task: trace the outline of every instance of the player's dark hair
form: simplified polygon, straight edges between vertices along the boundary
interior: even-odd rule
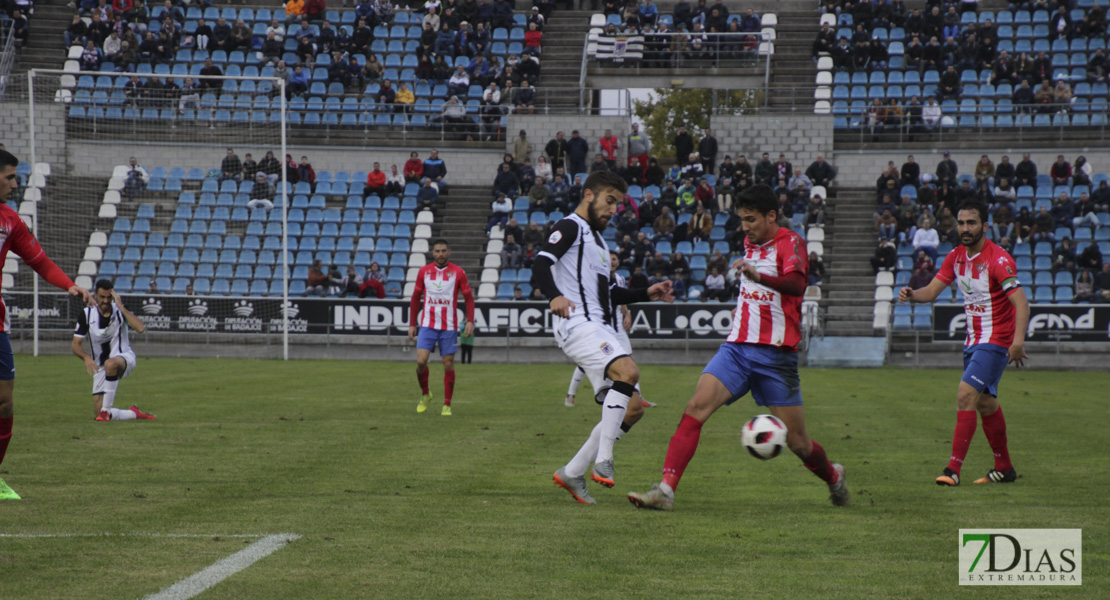
[[[767,184],[757,184],[740,193],[736,202],[736,209],[746,209],[755,211],[763,215],[766,215],[773,211],[777,213],[779,210],[779,206],[777,198],[772,189]]]
[[[433,249],[435,246],[442,245],[447,246],[449,249],[449,244],[447,240],[442,238],[437,238],[432,244]]]
[[[626,182],[614,172],[606,170],[600,170],[592,173],[588,176],[583,186],[583,188],[592,192],[595,198],[599,197],[603,190],[608,189],[614,189],[623,194],[627,192],[628,186]]]
[[[0,168],[9,166],[14,167],[18,167],[19,163],[19,159],[13,154],[5,150],[0,150]]]
[[[101,279],[96,282],[95,287],[96,290],[113,290],[114,286],[112,281],[108,279]]]
[[[960,211],[977,211],[979,215],[982,225],[985,227],[988,222],[988,214],[989,210],[987,204],[978,199],[967,199],[959,205],[957,212],[957,216]]]

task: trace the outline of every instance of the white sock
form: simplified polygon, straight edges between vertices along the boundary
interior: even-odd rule
[[[669,496],[673,497],[674,491],[669,485],[661,481],[658,485],[659,489]]]
[[[109,412],[111,420],[129,420],[136,419],[136,414],[129,409],[110,408],[105,410]]]
[[[102,410],[108,410],[112,409],[114,403],[114,399],[119,383],[118,379],[113,378],[111,379],[106,379],[103,386]]]
[[[580,367],[576,367],[572,375],[568,389],[567,396],[576,396],[576,393],[586,373]]]
[[[591,464],[593,459],[596,455],[601,435],[601,423],[598,423],[592,431],[589,437],[578,452],[564,468],[565,474],[569,477],[579,477],[584,475]]]
[[[602,417],[600,424],[601,428],[601,435],[595,462],[609,461],[613,460],[613,446],[618,436],[624,416],[631,397],[611,387],[604,398]]]

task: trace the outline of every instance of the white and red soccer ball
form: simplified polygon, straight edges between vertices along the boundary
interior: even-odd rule
[[[784,423],[773,415],[763,414],[754,417],[743,426],[741,440],[743,445],[751,455],[760,460],[768,460],[778,456],[786,445],[787,429]]]

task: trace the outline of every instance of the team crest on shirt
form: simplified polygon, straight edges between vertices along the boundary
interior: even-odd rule
[[[1005,267],[1007,273],[1011,275],[1014,275],[1014,271],[1012,270],[1011,266],[1007,264]]]
[[[977,273],[978,274],[982,274],[987,268],[988,267],[984,264],[977,264],[975,265]]]
[[[606,355],[612,355],[615,351],[613,347],[607,342],[603,342],[600,347],[601,351]]]
[[[561,232],[557,231],[553,231],[550,235],[548,239],[548,243],[553,244],[557,244],[561,240],[562,236]]]

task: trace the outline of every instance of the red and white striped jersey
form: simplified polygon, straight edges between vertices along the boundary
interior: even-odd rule
[[[768,345],[780,347],[785,351],[796,352],[801,337],[800,326],[802,296],[785,295],[742,276],[738,298],[738,305],[727,342]],[[754,265],[759,273],[779,278],[791,272],[799,272],[808,280],[808,255],[804,240],[789,228],[780,227],[775,236],[767,242],[758,246],[745,239],[745,260]]]
[[[462,293],[466,306],[466,317],[469,322],[474,320],[474,297],[465,272],[461,267],[449,262],[441,270],[433,262],[420,268],[410,305],[410,324],[417,324],[417,317],[422,303],[423,309],[418,325],[438,330],[458,330],[457,311],[457,296]]]
[[[983,343],[995,344],[1008,349],[1013,342],[1016,325],[1016,315],[1014,307],[1007,297],[1021,286],[1017,277],[1015,261],[1006,251],[990,240],[985,240],[983,249],[976,256],[968,256],[966,246],[959,246],[947,254],[935,277],[947,285],[955,280],[964,297],[967,332],[965,345],[970,346]]]

